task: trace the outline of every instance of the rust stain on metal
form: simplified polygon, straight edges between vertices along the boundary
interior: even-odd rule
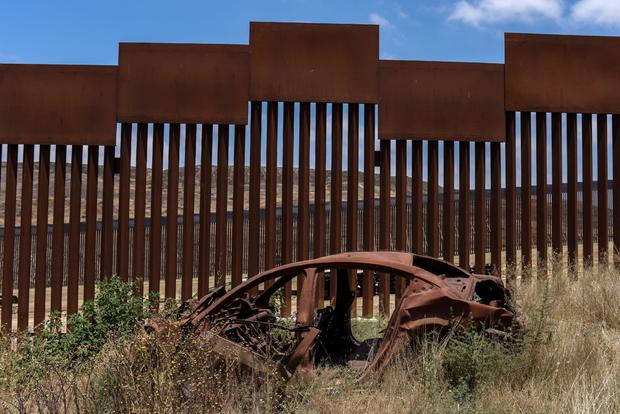
[[[540,35],[505,33],[506,93],[506,111],[528,111],[594,113],[620,113],[620,104],[617,98],[617,92],[620,88],[620,37],[550,35]]]
[[[114,145],[116,137],[116,66],[60,65],[0,64],[0,141],[16,144],[59,144],[72,145],[77,144]]]
[[[376,103],[378,96],[377,76],[378,72],[379,38],[378,26],[369,25],[316,24],[294,23],[264,23],[250,22],[250,99],[260,101],[341,102]]]
[[[119,49],[118,112],[118,119],[122,122],[214,123],[219,124],[246,124],[248,116],[248,88],[249,82],[248,47],[244,45],[182,44],[145,43],[120,43]]]
[[[148,331],[181,328],[187,333],[212,340],[217,337],[214,348],[224,357],[236,357],[242,365],[259,373],[266,370],[280,372],[283,379],[288,380],[298,369],[309,373],[322,364],[337,364],[360,370],[361,380],[374,373],[381,373],[399,351],[428,330],[444,332],[456,325],[471,325],[507,336],[515,323],[510,291],[505,288],[500,278],[469,273],[443,260],[402,252],[356,252],[340,254],[289,264],[260,273],[227,292],[223,287],[216,288],[198,300],[185,303],[185,316],[173,327],[170,323],[157,320],[147,322]],[[403,279],[404,291],[392,313],[383,337],[360,342],[353,335],[351,328],[351,308],[357,286],[352,286],[349,273],[352,269],[377,275],[384,274]],[[296,319],[290,322],[278,320],[272,302],[275,293],[298,275],[305,280],[298,296]],[[316,294],[325,287],[319,283],[321,272],[336,279],[337,288],[329,306],[316,310]],[[289,340],[282,340],[283,332],[289,336]],[[260,285],[265,287],[262,291],[254,289]]]
[[[379,139],[436,139],[482,141],[503,141],[505,136],[504,89],[504,69],[502,64],[381,60],[379,66]]]

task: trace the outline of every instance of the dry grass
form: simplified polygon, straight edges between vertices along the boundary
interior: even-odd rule
[[[342,372],[324,369],[311,384],[304,397],[304,403],[295,410],[302,412],[416,412],[425,413],[464,412],[487,413],[614,413],[620,411],[620,271],[593,271],[577,282],[563,275],[544,282],[522,283],[516,294],[529,327],[522,349],[514,355],[491,355],[499,360],[486,366],[490,371],[469,395],[463,395],[462,390],[450,385],[445,369],[446,350],[441,347],[422,347],[421,356],[394,365],[382,379],[364,386],[345,380]],[[470,352],[480,350],[473,347]]]
[[[546,282],[521,283],[515,294],[523,316],[527,319],[528,330],[523,340],[512,346],[501,345],[471,333],[453,336],[439,342],[430,338],[417,345],[415,354],[406,353],[380,378],[374,378],[363,384],[357,383],[355,373],[343,368],[321,368],[313,378],[296,378],[285,388],[272,376],[257,378],[239,373],[234,367],[233,361],[215,362],[208,345],[201,341],[183,341],[175,332],[159,338],[149,338],[142,335],[123,339],[110,340],[94,360],[77,366],[61,366],[49,362],[43,367],[23,366],[34,362],[15,353],[15,339],[4,338],[0,358],[2,410],[10,412],[243,412],[356,413],[376,412],[413,413],[473,412],[478,413],[612,413],[620,411],[620,272],[593,270],[577,281],[570,280],[565,271]],[[380,322],[357,322],[356,328],[358,335],[367,336],[379,330]]]

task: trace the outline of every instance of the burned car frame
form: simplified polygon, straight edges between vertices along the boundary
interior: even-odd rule
[[[382,372],[396,353],[425,331],[444,331],[454,324],[474,324],[499,331],[511,329],[514,317],[509,290],[505,288],[500,278],[493,276],[472,274],[442,260],[404,252],[356,252],[339,254],[288,264],[258,274],[227,292],[222,287],[213,290],[197,301],[189,302],[186,314],[178,323],[186,332],[214,339],[213,351],[225,356],[234,356],[243,365],[253,370],[275,369],[287,380],[298,370],[311,371],[321,364],[345,364],[362,368],[361,380],[374,372]],[[402,293],[396,303],[382,338],[378,338],[371,344],[358,342],[351,332],[351,308],[355,298],[355,272],[359,270],[404,278]],[[295,320],[279,321],[271,301],[276,293],[295,278],[299,276]],[[323,294],[319,276],[321,272],[329,272],[336,277],[336,293],[327,307],[317,307],[317,299]],[[288,334],[288,340],[277,339]]]

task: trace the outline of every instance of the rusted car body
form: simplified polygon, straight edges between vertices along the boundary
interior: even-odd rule
[[[356,252],[339,254],[285,265],[259,274],[227,292],[222,288],[214,290],[202,298],[190,304],[189,312],[178,324],[189,332],[207,337],[214,341],[213,349],[224,356],[234,355],[240,363],[253,370],[276,369],[287,379],[297,370],[311,371],[321,364],[341,364],[362,368],[361,380],[374,372],[382,372],[396,353],[422,333],[428,331],[445,331],[455,324],[475,324],[481,327],[507,332],[512,325],[514,316],[509,292],[498,277],[472,274],[442,260],[404,252]],[[361,343],[354,338],[351,329],[351,308],[355,297],[354,274],[359,270],[404,279],[402,294],[396,302],[383,337]],[[276,318],[273,299],[277,291],[299,276],[295,320],[283,321]],[[321,271],[337,278],[336,294],[325,308],[316,306],[323,287],[319,285]],[[277,341],[275,336],[289,335],[288,341]]]

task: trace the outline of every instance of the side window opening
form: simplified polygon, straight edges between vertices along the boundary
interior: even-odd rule
[[[314,324],[321,332],[318,339],[318,347],[315,353],[315,359],[317,363],[326,362],[334,364],[345,364],[348,357],[359,345],[353,336],[351,330],[351,309],[355,296],[355,286],[351,286],[348,269],[337,269],[335,275],[330,273],[330,277],[336,277],[336,295],[334,305],[329,305],[316,311]]]
[[[384,329],[388,319],[370,322],[366,321],[360,322],[361,326],[355,320],[355,327],[352,322],[351,315],[351,308],[354,302],[355,296],[361,297],[363,293],[363,270],[356,271],[358,277],[351,277],[349,269],[339,269],[331,272],[330,277],[334,275],[337,279],[336,288],[336,297],[332,304],[316,311],[314,324],[321,332],[317,341],[315,352],[315,361],[317,365],[324,364],[347,365],[351,368],[365,368],[372,359],[384,336]],[[406,284],[401,276],[389,274],[391,306],[394,310],[396,288],[404,289]],[[373,276],[372,293],[375,298],[375,305],[377,300],[380,273],[373,270],[365,270]]]
[[[506,291],[493,280],[488,279],[486,280],[481,280],[476,283],[474,293],[474,298],[477,302],[498,307],[504,307],[507,300],[506,295]]]

